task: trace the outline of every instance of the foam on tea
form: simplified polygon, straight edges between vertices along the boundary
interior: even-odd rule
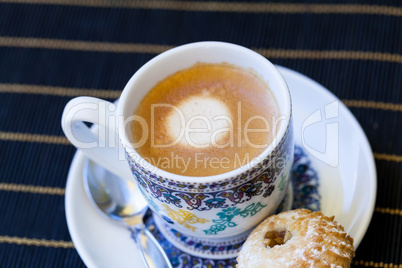
[[[192,67],[173,74],[158,83],[142,100],[134,114],[145,119],[146,126],[135,120],[131,125],[134,143],[138,143],[145,138],[146,142],[136,149],[140,156],[153,165],[163,170],[180,175],[191,176],[209,176],[227,172],[247,164],[262,153],[272,141],[279,126],[277,119],[279,112],[278,106],[274,97],[267,84],[253,72],[228,64],[207,64],[199,63]]]
[[[211,141],[217,143],[222,143],[222,140],[229,135],[229,131],[223,131],[230,127],[230,120],[232,115],[225,103],[213,97],[207,96],[210,94],[200,94],[202,95],[188,97],[177,104],[178,110],[171,110],[167,117],[167,131],[170,139],[179,141],[181,146],[190,147],[197,147],[199,148],[208,147]],[[193,132],[184,126],[186,122],[193,130],[197,129],[199,130]],[[183,130],[185,131],[183,136]]]

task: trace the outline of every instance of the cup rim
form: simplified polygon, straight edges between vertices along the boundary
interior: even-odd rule
[[[164,52],[154,57],[137,70],[127,83],[121,95],[117,106],[118,128],[118,132],[119,138],[125,150],[131,157],[136,154],[135,158],[140,158],[142,161],[134,161],[139,165],[146,170],[152,170],[151,172],[156,175],[173,181],[177,181],[185,183],[195,183],[199,182],[206,183],[210,183],[237,176],[256,167],[274,151],[280,144],[288,129],[292,115],[292,107],[290,91],[286,82],[277,68],[267,59],[253,50],[236,44],[217,41],[203,41],[199,42],[190,43],[175,47]],[[184,50],[212,48],[215,47],[235,49],[240,53],[246,53],[255,60],[262,61],[266,66],[269,71],[274,73],[282,89],[286,96],[285,100],[286,102],[280,105],[281,114],[286,116],[285,121],[281,124],[273,142],[256,158],[260,161],[252,161],[236,169],[220,174],[208,176],[188,176],[175,174],[158,168],[145,160],[141,156],[131,145],[128,138],[124,124],[125,115],[124,114],[125,108],[128,104],[127,99],[129,92],[133,89],[137,79],[145,72],[164,58],[169,57]],[[142,163],[144,160],[147,164],[146,168]]]

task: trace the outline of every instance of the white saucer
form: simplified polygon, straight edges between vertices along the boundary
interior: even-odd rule
[[[374,209],[376,194],[376,173],[373,155],[367,139],[361,127],[350,111],[335,96],[322,86],[305,76],[286,68],[277,66],[287,82],[292,95],[294,122],[295,143],[301,145],[310,158],[313,168],[317,171],[320,182],[321,210],[327,216],[335,215],[335,219],[344,226],[346,230],[354,239],[355,248],[359,245],[369,225]],[[85,157],[79,150],[72,161],[67,180],[65,200],[67,224],[74,244],[81,258],[88,267],[141,267],[140,257],[127,229],[116,224],[98,214],[86,197],[82,181],[82,170]],[[323,120],[316,122],[320,115]],[[324,138],[328,136],[328,144]]]

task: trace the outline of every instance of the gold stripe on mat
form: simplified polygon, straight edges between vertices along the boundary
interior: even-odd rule
[[[269,49],[253,48],[253,50],[267,58],[297,59],[323,60],[327,59],[332,60],[355,60],[378,61],[393,62],[398,63],[402,63],[402,55],[398,54],[385,53],[375,52],[353,51],[338,51],[330,50],[326,51],[308,50],[302,50],[280,49]]]
[[[54,39],[33,38],[11,37],[0,37],[0,46],[32,48],[55,49],[77,50],[84,51],[108,52],[117,53],[144,53],[159,54],[173,47],[173,46],[149,44],[123,43],[96,42],[84,41],[77,41]],[[297,59],[324,60],[324,59],[335,60],[356,60],[379,61],[402,63],[402,55],[398,54],[375,52],[353,51],[335,51],[331,50],[327,51],[307,50],[275,49],[251,48],[255,51],[268,58]]]
[[[66,137],[62,136],[47,135],[37,134],[22,133],[10,132],[0,132],[0,140],[10,141],[27,142],[32,142],[52,144],[70,145],[71,144]],[[380,160],[399,162],[402,162],[402,156],[392,154],[374,153],[375,159]]]
[[[369,261],[359,260],[354,260],[352,261],[353,265],[368,267],[372,267],[387,268],[402,268],[402,264],[396,264],[380,262]]]
[[[50,95],[59,96],[66,96],[70,97],[81,96],[89,96],[108,99],[116,99],[120,97],[122,90],[92,89],[78,88],[58,87],[38,85],[20,84],[0,84],[0,93],[9,93],[32,94]],[[371,101],[359,100],[353,100],[343,99],[342,101],[346,106],[356,108],[377,109],[402,112],[402,104],[388,103]]]
[[[402,216],[402,210],[400,209],[384,208],[380,207],[376,207],[375,209],[375,213],[376,212],[380,213],[385,214],[397,215]]]
[[[65,190],[64,188],[54,187],[48,187],[29,185],[20,184],[6,183],[0,183],[0,191],[4,191],[25,192],[37,194],[61,195],[65,195]],[[400,209],[385,208],[381,207],[376,207],[375,212],[386,214],[397,215],[402,216],[402,210]]]
[[[375,159],[379,160],[390,161],[398,162],[402,162],[402,156],[393,154],[387,154],[377,153],[373,153],[375,158]]]
[[[38,194],[60,195],[65,195],[65,190],[64,188],[54,187],[48,187],[29,185],[20,184],[8,183],[0,183],[0,191],[5,191],[22,192]]]
[[[153,9],[160,9],[184,11],[219,12],[237,12],[260,13],[282,13],[286,14],[299,13],[332,14],[366,14],[396,16],[402,16],[402,9],[397,7],[380,5],[342,4],[302,4],[260,3],[251,3],[225,2],[213,1],[209,2],[205,1],[202,2],[194,1],[183,2],[179,1],[157,1],[153,0],[143,1],[131,1],[117,0],[113,1],[107,0],[22,0],[1,0],[0,2],[17,3],[40,4],[67,5],[98,7],[113,7],[130,8]]]
[[[120,97],[122,91],[120,90],[92,89],[78,88],[58,87],[37,85],[21,84],[0,84],[0,93],[9,93],[32,94],[63,96],[73,97],[78,96],[89,96],[108,99],[116,99]],[[377,109],[393,111],[402,111],[402,104],[387,103],[361,100],[351,100],[343,99],[342,101],[346,106],[356,108]]]
[[[76,97],[74,96],[89,96],[107,99],[116,99],[120,97],[122,91],[118,90],[91,89],[84,89],[74,88],[60,87],[44,86],[38,85],[16,84],[0,84],[0,93],[11,93],[34,94],[62,96]]]
[[[7,141],[29,142],[41,143],[54,144],[69,145],[71,144],[66,137],[62,136],[47,135],[35,134],[24,133],[8,132],[1,132],[0,130],[0,140]]]
[[[342,100],[342,101],[346,106],[356,108],[360,108],[377,109],[394,111],[398,111],[398,112],[402,111],[402,104],[388,103],[371,101],[357,100]]]
[[[56,39],[34,38],[12,37],[0,37],[0,46],[13,47],[35,48],[52,49],[78,50],[83,51],[107,52],[122,53],[145,53],[158,54],[167,50],[174,46],[147,44],[123,43],[101,42],[80,41],[66,40]]]
[[[49,247],[60,248],[74,248],[73,242],[69,241],[58,241],[54,240],[36,239],[28,238],[24,237],[20,238],[21,237],[0,236],[0,243],[16,244],[20,245],[37,246]]]
[[[24,192],[38,194],[60,195],[64,195],[65,194],[65,190],[64,188],[54,187],[48,187],[29,185],[20,184],[6,183],[0,183],[0,191],[5,191]],[[386,214],[397,215],[402,216],[402,210],[389,208],[376,207],[375,212]]]

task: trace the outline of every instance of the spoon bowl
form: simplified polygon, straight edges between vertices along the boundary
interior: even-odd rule
[[[168,258],[160,245],[152,234],[143,223],[143,218],[148,208],[147,202],[134,182],[123,179],[107,170],[90,160],[86,159],[83,170],[84,186],[87,195],[94,208],[102,215],[128,228],[131,233],[131,236],[136,243],[143,261],[146,267],[172,267]]]

